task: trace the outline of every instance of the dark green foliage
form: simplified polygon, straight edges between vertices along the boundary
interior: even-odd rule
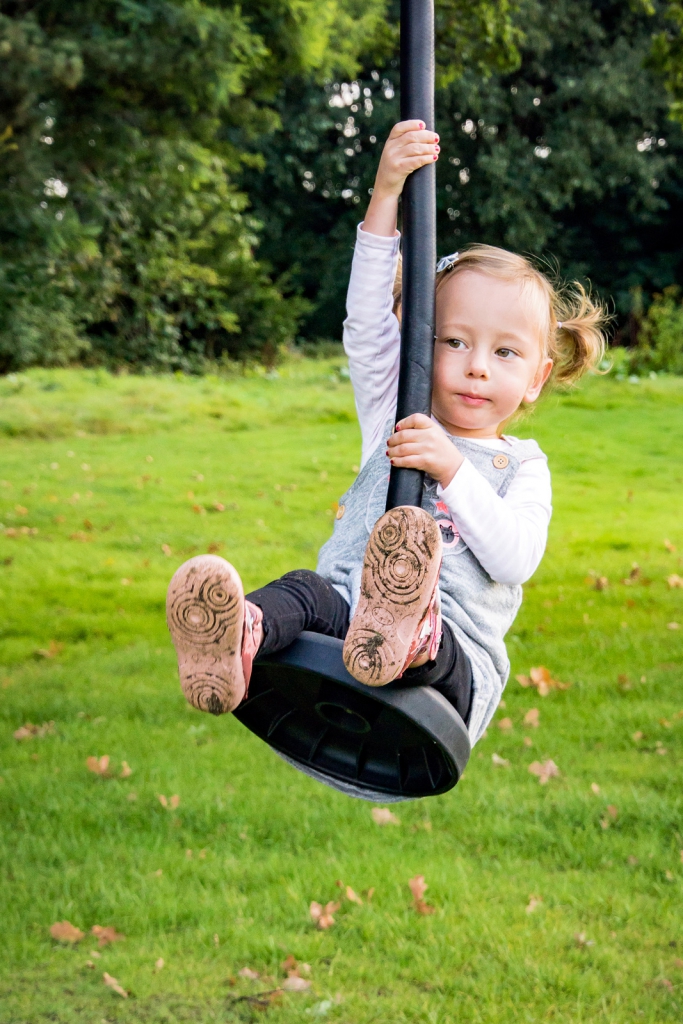
[[[0,371],[40,362],[58,364],[83,354],[94,360],[189,368],[200,366],[205,356],[273,355],[281,343],[292,338],[302,306],[298,298],[285,299],[252,254],[259,225],[246,211],[247,202],[232,181],[246,157],[234,137],[277,124],[271,101],[282,75],[326,75],[334,66],[351,73],[355,52],[374,31],[384,1],[318,4],[314,1],[261,0],[245,9],[233,2],[186,0],[96,0],[68,5],[46,0],[39,4],[3,3],[0,23]]]
[[[638,335],[638,344],[629,352],[628,368],[631,373],[639,374],[663,372],[683,375],[683,307],[680,300],[680,287],[671,285],[661,294],[656,295],[643,320]]]
[[[663,80],[651,65],[652,36],[664,26],[664,5],[648,6],[623,0],[525,0],[515,22],[523,30],[517,66],[513,48],[488,78],[475,66],[453,81],[443,72],[437,96],[437,128],[441,136],[442,156],[438,166],[439,252],[448,253],[472,241],[483,241],[543,257],[568,277],[589,278],[605,298],[613,298],[622,332],[628,325],[632,289],[640,287],[647,297],[683,278],[683,207],[683,132],[669,120],[669,97]],[[265,171],[246,186],[260,216],[269,213],[268,234],[262,251],[275,266],[289,269],[315,307],[306,324],[307,335],[339,336],[355,224],[361,219],[382,143],[398,114],[396,61],[390,59],[383,65],[367,66],[357,82],[358,100],[345,88],[346,106],[329,106],[343,95],[335,85],[324,94],[295,85],[282,96],[280,109],[284,128],[261,147],[267,158]]]

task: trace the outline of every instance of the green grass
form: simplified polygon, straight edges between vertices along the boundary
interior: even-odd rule
[[[314,566],[317,549],[330,532],[334,501],[353,478],[360,445],[350,387],[335,362],[291,362],[276,377],[202,378],[113,377],[90,371],[36,371],[0,382],[0,603],[0,862],[0,1021],[4,1024],[211,1021],[467,1024],[548,1021],[594,1024],[680,1021],[683,1010],[682,628],[683,590],[668,588],[665,577],[683,570],[664,538],[683,550],[683,380],[666,379],[630,384],[597,379],[569,397],[551,399],[519,433],[534,435],[549,454],[554,477],[555,511],[548,550],[508,639],[514,674],[496,720],[512,718],[511,732],[491,725],[457,789],[443,797],[399,806],[400,826],[375,826],[367,804],[346,799],[293,771],[232,719],[203,716],[184,705],[163,614],[166,582],[180,560],[218,545],[252,588],[294,567]],[[66,948],[50,939],[49,925],[65,918],[82,929],[111,924],[127,936],[87,966],[94,939]],[[278,986],[287,954],[311,964],[312,989],[286,995],[265,1012],[238,997]],[[374,886],[372,902],[344,902],[330,931],[315,931],[307,905],[339,897],[338,878],[359,893]],[[545,665],[572,687],[542,699],[513,680],[534,665]],[[86,770],[86,757],[106,755],[133,768],[130,778],[99,778]],[[408,878],[424,873],[435,914],[420,917],[411,907]],[[54,722],[53,733],[18,743],[12,733],[25,722]],[[551,757],[562,775],[542,787],[527,766]],[[105,970],[132,993],[126,1001],[102,984]],[[524,730],[521,719],[530,707],[540,708],[540,728]],[[177,810],[164,810],[157,794],[181,796]],[[590,587],[591,573],[610,579],[602,592]],[[257,982],[237,976],[244,965],[262,973]],[[635,561],[641,579],[624,586]],[[494,751],[511,765],[494,767]],[[527,914],[531,894],[543,901]]]

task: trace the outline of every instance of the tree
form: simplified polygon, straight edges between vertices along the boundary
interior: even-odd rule
[[[670,99],[659,69],[651,62],[652,37],[664,29],[667,6],[628,0],[524,0],[497,49],[497,60],[477,64],[469,50],[453,74],[447,63],[440,69],[436,111],[443,155],[437,168],[439,245],[441,254],[477,240],[539,255],[567,276],[589,279],[605,297],[613,299],[623,329],[627,326],[634,288],[649,296],[683,277],[683,169],[683,132],[669,119]],[[264,140],[265,170],[245,183],[255,208],[270,228],[261,245],[276,269],[287,268],[313,305],[303,329],[310,336],[339,336],[355,226],[367,201],[381,145],[398,113],[396,58],[372,55],[355,81],[329,83],[324,91],[294,83],[282,95],[279,108],[283,129]]]
[[[0,7],[0,371],[41,362],[62,364],[78,356],[162,367],[195,368],[207,356],[271,353],[293,335],[303,305],[295,295],[283,300],[284,278],[272,283],[267,266],[253,258],[259,225],[234,181],[242,167],[255,165],[239,141],[278,125],[274,102],[282,76],[321,76],[337,70],[353,75],[357,51],[379,31],[385,0],[255,0],[245,7],[229,0],[88,0],[66,5],[54,0],[15,0]]]

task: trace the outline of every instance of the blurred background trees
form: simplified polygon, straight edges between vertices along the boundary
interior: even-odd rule
[[[75,360],[197,370],[209,359],[258,357],[270,363],[283,343],[339,338],[355,228],[366,205],[382,143],[398,112],[398,2],[392,0],[254,0],[243,7],[228,0],[87,0],[69,7],[50,0],[0,2],[0,370]],[[655,348],[663,317],[683,323],[676,286],[683,283],[683,131],[675,118],[683,118],[683,5],[633,0],[437,0],[437,122],[443,152],[438,169],[439,249],[444,254],[477,239],[538,255],[567,276],[587,279],[615,306],[619,341]],[[675,347],[676,326],[668,328],[667,345]]]

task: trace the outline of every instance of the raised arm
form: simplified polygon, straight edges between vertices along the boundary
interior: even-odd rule
[[[384,147],[365,221],[359,226],[347,298],[347,317],[344,324],[343,341],[349,364],[362,436],[362,465],[367,459],[381,439],[382,428],[395,409],[397,392],[400,345],[400,327],[393,310],[393,288],[398,262],[400,237],[397,230],[398,201],[408,173],[438,158],[438,135],[425,130],[422,121],[408,121],[395,125]]]

